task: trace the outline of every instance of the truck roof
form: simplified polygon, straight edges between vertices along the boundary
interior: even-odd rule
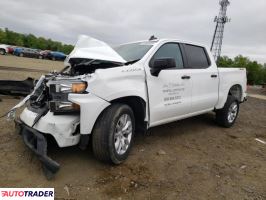
[[[200,43],[189,41],[179,39],[167,38],[162,38],[162,39],[146,40],[141,40],[132,42],[124,43],[116,46],[118,46],[127,44],[142,43],[142,42],[145,43],[145,41],[148,45],[148,43],[153,44],[160,43],[171,42],[175,42],[189,44],[193,45],[200,46],[207,48],[208,48],[208,46]]]

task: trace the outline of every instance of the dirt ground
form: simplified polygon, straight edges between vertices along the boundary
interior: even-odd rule
[[[241,199],[260,200],[266,200],[266,145],[255,140],[257,138],[266,142],[266,101],[253,98],[249,98],[247,102],[241,105],[239,118],[234,126],[229,129],[221,128],[214,123],[214,114],[211,113],[154,128],[149,131],[149,135],[136,135],[133,148],[127,161],[118,167],[99,162],[93,156],[91,149],[83,151],[75,147],[61,149],[50,145],[49,155],[61,164],[61,168],[54,180],[49,181],[43,176],[40,163],[24,144],[20,136],[15,133],[14,122],[8,122],[4,119],[0,119],[0,187],[55,187],[56,199],[170,199],[200,199],[204,200],[208,199],[235,200]],[[59,69],[63,66],[61,62],[46,61],[34,59],[18,58],[11,56],[0,56],[0,65],[4,66],[47,69]],[[29,76],[38,77],[41,73],[18,72],[0,70],[0,79],[23,79]],[[6,97],[0,103],[0,116],[20,100]]]

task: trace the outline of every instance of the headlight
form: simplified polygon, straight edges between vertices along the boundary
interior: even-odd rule
[[[81,93],[85,91],[87,87],[87,86],[86,82],[75,82],[77,83],[73,82],[75,83],[66,83],[56,84],[55,87],[55,92],[64,93]]]
[[[56,113],[54,114],[79,112],[80,108],[79,105],[68,101],[68,94],[71,93],[84,93],[87,87],[87,83],[85,82],[70,82],[58,83],[58,82],[55,84],[50,84],[49,87],[49,92],[50,96],[49,107],[50,111]]]
[[[80,83],[76,83],[72,84],[72,92],[75,93],[80,93],[85,91],[87,87],[87,84],[84,82]]]
[[[54,114],[66,113],[70,113],[70,112],[72,113],[79,112],[80,108],[81,107],[77,104],[70,102],[64,102],[52,101],[50,102],[49,103],[50,111],[56,113]]]

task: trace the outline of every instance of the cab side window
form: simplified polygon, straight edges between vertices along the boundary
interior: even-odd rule
[[[167,43],[163,45],[157,51],[152,58],[151,61],[152,62],[156,59],[169,58],[173,58],[175,60],[176,66],[177,69],[181,69],[185,67],[184,66],[181,51],[179,45],[176,43]]]
[[[186,44],[184,46],[186,53],[188,65],[189,68],[196,69],[208,68],[210,65],[210,63],[205,50],[203,47]]]

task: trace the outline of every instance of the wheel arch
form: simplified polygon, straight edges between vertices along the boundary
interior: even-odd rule
[[[98,120],[100,120],[101,117],[106,110],[107,109],[112,105],[117,103],[124,104],[128,105],[132,110],[135,118],[135,128],[136,132],[140,132],[145,133],[147,129],[147,122],[145,122],[146,114],[146,103],[144,99],[138,96],[124,96],[126,97],[122,97],[114,99],[108,102],[110,103],[110,104],[102,110],[93,124],[91,131],[89,135],[92,135]],[[81,140],[85,139],[81,142],[83,147],[85,147],[86,148],[88,144],[88,139],[85,138],[88,137],[90,137],[85,135],[86,137],[82,137]]]
[[[127,97],[122,97],[115,99],[111,100],[110,103],[112,104],[116,103],[120,103],[128,105],[132,110],[134,114],[136,125],[136,131],[140,131],[141,132],[146,130],[147,126],[146,121],[145,123],[146,113],[146,103],[144,99],[138,96],[125,96]]]
[[[219,91],[219,100],[216,106],[215,105],[215,110],[218,110],[223,108],[228,98],[228,96],[232,96],[236,97],[236,98],[238,102],[239,103],[243,101],[244,93],[243,87],[242,85],[238,83],[233,83],[235,84],[231,84],[225,88],[220,88]]]
[[[242,97],[243,93],[243,90],[241,85],[240,84],[236,84],[232,86],[231,86],[230,90],[229,88],[228,96],[230,95],[235,97],[239,103],[240,102],[241,102]]]

